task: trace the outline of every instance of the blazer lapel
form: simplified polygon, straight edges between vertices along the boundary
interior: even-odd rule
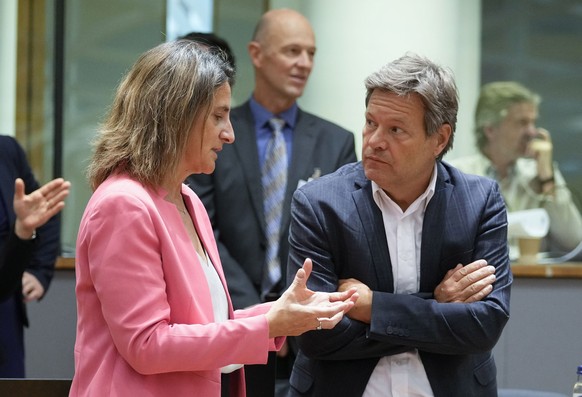
[[[311,161],[315,147],[316,139],[319,133],[319,129],[313,118],[309,118],[301,109],[298,109],[296,125],[293,134],[293,150],[288,177],[288,191],[294,192],[300,179],[306,175],[311,175],[314,170],[310,168],[313,162]]]
[[[256,140],[256,132],[254,126],[254,121],[250,107],[248,102],[241,106],[238,112],[233,112],[232,117],[233,121],[233,125],[236,125],[235,135],[236,139],[234,144],[232,145],[242,169],[246,181],[245,185],[249,191],[254,211],[262,226],[264,232],[265,225],[263,205],[263,197],[261,176],[261,172],[259,167],[258,152]]]
[[[388,292],[393,292],[394,284],[391,261],[389,255],[382,215],[380,210],[375,203],[372,196],[372,189],[371,182],[365,178],[362,172],[361,178],[355,182],[361,187],[352,193],[353,200],[358,211],[362,224],[362,228],[366,237],[373,266],[378,283],[377,290]]]
[[[19,149],[17,142],[10,137],[6,136],[0,136],[0,182],[4,188],[0,189],[0,193],[2,194],[2,200],[4,205],[5,213],[10,225],[11,225],[15,222],[16,216],[13,210],[13,204],[14,184],[17,177],[22,177],[25,172],[22,168],[23,164],[15,159],[17,149]],[[33,187],[26,185],[26,193],[30,193]]]
[[[308,169],[312,166],[316,140],[319,131],[314,119],[307,117],[305,113],[300,109],[298,109],[297,120],[293,133],[293,142],[292,157],[288,173],[288,181],[283,208],[283,213],[281,222],[283,227],[288,227],[290,222],[290,205],[293,193],[297,188],[299,182],[306,175],[310,175],[315,171]]]
[[[0,182],[5,188],[0,189],[0,194],[2,194],[2,200],[0,201],[4,206],[4,211],[10,224],[14,223],[15,219],[15,215],[12,209],[14,185],[15,180],[16,176],[11,173],[7,164],[0,164]],[[3,158],[2,163],[6,162]]]
[[[228,304],[228,316],[230,319],[234,318],[234,313],[232,301],[228,292],[228,288],[225,276],[221,266],[220,258],[216,245],[212,228],[207,228],[199,222],[199,217],[195,215],[192,219],[202,245],[207,253],[209,258],[219,277],[226,293]],[[186,201],[186,205],[190,214],[195,214],[203,209],[201,208],[195,209],[191,199]],[[184,186],[182,192],[183,196],[187,196],[188,193],[184,191]]]
[[[438,175],[435,189],[435,193],[428,205],[424,217],[421,248],[421,261],[420,266],[421,270],[420,291],[425,292],[432,291],[433,286],[439,283],[441,279],[438,266],[435,266],[435,258],[440,258],[444,233],[444,227],[447,217],[447,209],[453,189],[453,187],[449,182],[448,176],[444,168],[439,162],[437,168]]]

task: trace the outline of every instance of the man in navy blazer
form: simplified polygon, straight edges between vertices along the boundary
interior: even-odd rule
[[[313,260],[313,269],[308,285],[312,290],[329,291],[357,286],[360,297],[355,306],[334,329],[309,332],[298,338],[299,351],[290,380],[292,396],[413,396],[461,397],[497,395],[496,372],[492,351],[509,317],[510,286],[512,281],[508,258],[506,209],[496,183],[490,179],[464,174],[441,160],[452,144],[458,107],[457,90],[451,73],[423,57],[409,53],[366,78],[366,118],[363,134],[362,162],[350,164],[297,190],[293,196],[288,274],[293,274],[307,256]]]
[[[341,166],[357,160],[353,134],[337,125],[302,110],[295,102],[302,94],[313,66],[313,58],[316,50],[314,33],[307,19],[302,15],[290,9],[275,9],[264,14],[258,24],[248,50],[255,72],[255,86],[252,96],[247,102],[231,111],[231,121],[235,134],[235,144],[224,146],[216,162],[216,168],[212,175],[192,175],[187,182],[203,201],[212,222],[231,298],[235,309],[241,309],[264,301],[277,299],[284,289],[288,250],[288,234],[291,197],[296,188],[309,180],[334,171]],[[273,116],[284,120],[283,134],[287,152],[288,170],[279,231],[278,256],[282,279],[268,290],[262,284],[266,267],[267,232],[264,211],[261,169],[265,161],[268,140],[272,135],[268,122]],[[269,389],[270,375],[253,376],[254,369],[247,367],[247,394],[257,397],[274,395],[271,389],[266,394],[253,388]],[[285,363],[280,362],[278,367],[284,369]],[[289,350],[285,348],[280,355]]]
[[[25,376],[23,327],[28,325],[25,301],[40,299],[48,288],[54,272],[54,264],[59,251],[60,233],[60,215],[56,215],[37,230],[37,239],[32,256],[26,265],[22,284],[11,295],[0,303],[0,377],[14,377],[19,378]],[[12,226],[15,222],[16,215],[13,209],[14,189],[16,178],[21,178],[24,182],[27,193],[37,190],[39,186],[26,159],[25,153],[15,139],[9,136],[0,136],[0,250],[7,249],[6,245],[12,232]]]

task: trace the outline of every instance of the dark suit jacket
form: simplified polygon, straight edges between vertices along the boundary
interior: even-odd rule
[[[235,133],[235,142],[231,145],[225,145],[216,162],[216,170],[210,175],[192,175],[187,182],[204,203],[212,223],[230,293],[235,309],[243,308],[260,302],[260,289],[264,265],[266,244],[262,186],[254,121],[248,102],[231,111],[231,120]],[[356,161],[353,134],[338,126],[299,109],[297,119],[296,127],[293,133],[293,148],[288,177],[288,183],[283,210],[281,239],[279,252],[282,266],[282,275],[286,275],[286,268],[288,252],[288,235],[290,204],[291,197],[300,180],[306,180],[313,175],[316,168],[320,169],[322,175],[332,172],[344,164]]]
[[[293,396],[361,396],[372,372],[381,357],[414,349],[418,350],[435,397],[497,396],[496,369],[491,352],[509,318],[510,287],[512,280],[508,259],[506,210],[496,183],[488,179],[464,174],[447,164],[439,162],[435,193],[426,209],[422,234],[420,268],[420,292],[412,295],[393,295],[394,280],[381,212],[373,200],[371,183],[365,176],[361,163],[351,164],[298,190],[293,196],[288,275],[294,274],[308,256],[315,264],[307,286],[316,291],[336,291],[338,280],[353,277],[368,285],[374,291],[371,325],[365,324],[345,317],[333,330],[311,331],[297,338],[300,349],[290,380]],[[497,267],[493,292],[482,301],[469,304],[437,303],[433,297],[433,291],[448,270],[460,263],[467,264],[480,258]]]
[[[12,207],[14,192],[14,180],[19,177],[24,180],[27,194],[39,188],[39,184],[35,179],[24,152],[16,140],[8,136],[0,136],[0,175],[1,193],[11,225],[13,225],[16,217]],[[34,244],[34,251],[30,257],[23,253],[19,253],[21,260],[26,260],[26,264],[20,263],[15,267],[21,268],[25,265],[25,270],[34,275],[47,291],[54,272],[54,264],[60,248],[60,218],[57,214],[44,225],[37,230],[37,240]],[[19,278],[18,283],[13,293],[13,297],[18,301],[22,302],[21,286]],[[20,313],[23,325],[28,325],[24,303],[22,303]],[[7,255],[5,266],[15,266],[10,262],[16,259]],[[1,240],[0,245],[0,250],[6,249],[6,240]]]

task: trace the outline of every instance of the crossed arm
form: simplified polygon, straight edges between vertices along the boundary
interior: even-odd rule
[[[442,303],[468,303],[480,301],[492,292],[494,283],[496,279],[495,274],[495,267],[488,265],[485,260],[477,260],[465,266],[459,264],[454,268],[449,270],[446,274],[442,282],[438,284],[434,291],[434,297],[437,302]],[[353,278],[339,280],[338,291],[342,292],[354,288],[358,291],[359,297],[354,306],[346,315],[350,318],[370,325],[373,295],[373,291],[365,284]]]

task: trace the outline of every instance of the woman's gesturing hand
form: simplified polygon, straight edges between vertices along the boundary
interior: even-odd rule
[[[312,262],[310,258],[306,259],[302,268],[298,270],[292,283],[284,293],[272,306],[266,315],[269,326],[269,337],[288,336],[296,336],[311,330],[331,329],[341,320],[344,314],[352,308],[358,297],[355,288],[340,292],[329,293],[312,291],[307,288],[306,284],[312,269]]]

